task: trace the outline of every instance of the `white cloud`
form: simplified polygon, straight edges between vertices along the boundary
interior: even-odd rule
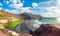
[[[54,2],[53,4],[54,1],[45,1],[47,2],[42,2],[38,3],[38,6],[41,7],[46,7],[54,5]]]
[[[60,23],[60,17],[57,17],[56,21],[59,23]]]
[[[5,9],[5,11],[15,14],[26,13],[24,12],[29,13],[31,12],[30,7],[24,7],[17,9],[13,10]]]
[[[22,2],[25,3],[25,1]]]
[[[46,2],[40,2],[40,4],[51,3],[54,1],[48,1]]]
[[[16,14],[26,13],[24,12],[29,13],[32,11],[33,13],[33,11],[29,9],[32,7],[24,7],[17,9],[13,10],[5,9],[5,11],[15,14]]]
[[[0,7],[1,6],[4,4],[0,3]]]
[[[16,0],[14,1],[14,4],[10,4],[9,7],[11,7],[11,8],[16,8],[17,11],[19,11],[19,12],[24,13],[24,12],[32,13],[32,14],[37,14],[37,13],[40,13],[40,10],[38,9],[43,8],[37,5],[41,5],[37,3],[32,3],[33,8],[29,8],[29,7],[22,7],[23,6],[23,3],[19,2],[19,4],[16,3]],[[34,9],[36,9],[35,11]],[[11,0],[11,1],[13,1]],[[39,7],[40,7],[40,8]],[[33,8],[34,8],[34,9]],[[32,9],[32,10],[31,10]]]
[[[58,17],[60,17],[60,9],[51,10],[54,12],[51,13],[53,13]]]
[[[14,4],[17,3],[17,0],[12,0],[12,1]]]
[[[47,12],[47,13],[42,14],[44,17],[44,14],[46,18],[46,16],[49,17],[60,17],[60,11],[59,7],[53,6],[49,7],[46,8]]]
[[[54,6],[53,2],[54,3],[55,2],[51,0],[51,1],[42,2],[38,3],[38,7],[37,8],[42,10],[46,10],[46,7],[48,9],[48,7]],[[50,7],[49,9],[50,10]]]
[[[9,1],[6,1],[6,4],[9,4]]]
[[[19,0],[11,0],[9,1],[15,4],[18,2],[22,2]]]
[[[19,11],[22,13],[28,12],[27,13],[31,12],[31,10],[29,8],[31,7],[23,7],[16,10]]]
[[[20,4],[10,4],[9,7],[12,8],[19,8],[23,6],[23,3],[18,3]]]
[[[11,8],[19,8],[23,6],[23,2],[22,4],[21,0],[11,0],[9,1],[13,3],[8,6]],[[17,3],[18,2],[20,3]]]
[[[47,13],[42,14],[42,16],[47,17],[57,17],[53,14],[55,13],[49,12],[45,12]]]
[[[11,10],[11,13],[15,14],[19,14],[21,13],[16,10]]]
[[[45,10],[47,11],[45,12],[41,11],[44,13],[40,13],[43,15],[41,16],[48,17],[60,17],[60,7],[57,6],[60,6],[60,0],[51,0],[51,1],[38,3],[38,9],[42,10],[40,9]],[[53,4],[54,4],[54,5],[53,6]]]
[[[54,6],[50,6],[52,7],[46,7],[46,10],[52,12],[54,11],[51,11],[57,9],[58,8]]]
[[[24,13],[25,12],[35,14],[42,14],[42,16],[47,17],[60,17],[60,11],[59,7],[58,8],[59,5],[59,3],[54,3],[58,5],[58,6],[54,6],[53,3],[55,2],[51,0],[51,1],[44,2],[36,3],[32,3],[33,8],[25,7],[21,7],[23,6],[23,2],[22,4],[20,0],[11,0],[10,1],[14,3],[12,4],[10,4],[9,7],[13,8],[17,8],[14,10],[7,10],[6,8],[6,11],[8,11],[12,13],[17,14]],[[16,3],[19,2],[18,4]],[[58,2],[58,1],[57,0],[57,2]],[[37,7],[37,8],[36,9],[36,7]],[[31,11],[31,9],[32,9],[32,10]],[[35,9],[37,10],[34,10]]]
[[[3,11],[6,11],[13,14],[19,14],[21,13],[16,10],[12,10],[6,9]]]
[[[31,11],[35,13],[35,14],[39,14],[40,15],[48,11],[45,9],[53,5],[53,1],[46,1],[48,2],[44,2],[36,3],[32,3],[32,6],[36,9]]]
[[[46,9],[48,10],[46,11],[49,11],[53,13],[53,15],[54,13],[56,17],[60,17],[60,11],[59,7],[49,7],[51,8],[47,7],[51,10]]]
[[[32,11],[31,9],[32,13],[39,15],[43,14],[43,13],[47,12],[46,9],[46,8],[51,6],[53,4],[50,4],[54,2],[52,1],[46,1],[48,2],[44,2],[36,3],[32,3],[33,8]]]
[[[4,0],[5,5],[6,4],[9,4],[11,2]]]
[[[3,9],[1,8],[0,8],[1,11]]]
[[[8,9],[3,10],[9,12],[11,11]]]
[[[32,8],[29,8],[29,7],[22,7],[23,6],[23,3],[22,4],[20,0],[9,0],[14,3],[9,5],[9,7],[11,7],[11,8],[16,8],[16,10],[12,10],[12,12],[15,12],[16,11],[16,14],[18,12],[18,13],[21,12],[21,13],[28,12],[29,13],[31,12],[31,13],[36,13],[36,12],[40,14],[43,14],[43,17],[45,15],[46,17],[54,17],[54,16],[59,16],[60,15],[60,11],[59,11],[60,9],[57,8],[56,6],[53,5],[53,3],[54,1],[47,1],[48,2],[32,3],[32,6],[37,9],[34,11],[34,10],[31,10]],[[44,10],[48,11],[46,13],[45,12]],[[17,4],[17,2],[20,2]],[[40,12],[43,12],[43,13],[40,13]],[[42,11],[40,11],[42,9]],[[36,7],[37,7],[37,8]],[[43,13],[44,13],[44,14]]]
[[[60,8],[60,0],[56,0],[56,6],[59,6]]]
[[[34,7],[38,7],[38,4],[36,3],[32,3],[33,8]]]

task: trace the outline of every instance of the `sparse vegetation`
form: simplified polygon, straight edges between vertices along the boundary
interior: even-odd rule
[[[8,28],[12,28],[16,26],[16,25],[21,23],[25,20],[19,20],[12,22],[8,22],[7,26]]]

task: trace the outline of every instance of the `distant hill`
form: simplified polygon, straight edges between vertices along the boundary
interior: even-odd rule
[[[30,19],[37,20],[48,19],[50,18],[45,18],[39,15],[32,14],[26,13],[22,13],[18,15],[22,16],[25,20],[32,20]]]
[[[42,20],[42,16],[33,14],[26,13],[22,13],[18,15],[22,16],[25,20],[32,20],[30,19],[36,20],[37,18],[37,20],[41,18]]]

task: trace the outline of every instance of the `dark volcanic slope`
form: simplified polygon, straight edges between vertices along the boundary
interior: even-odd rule
[[[39,15],[32,14],[26,13],[22,13],[18,15],[21,16],[26,20],[32,20],[30,19],[37,20],[47,19],[51,19],[49,18],[45,18]]]
[[[33,36],[60,36],[60,28],[54,26],[48,25],[45,24],[45,25],[42,24],[39,28],[32,33]]]
[[[26,21],[26,19],[29,20],[34,19],[32,20],[39,19],[43,19],[43,17],[38,15],[26,13],[22,13],[18,15],[22,16]]]

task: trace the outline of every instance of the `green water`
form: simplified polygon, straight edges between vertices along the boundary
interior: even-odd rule
[[[8,29],[9,28],[13,28],[17,25],[22,23],[23,22],[25,21],[23,20],[16,20],[18,21],[11,22],[7,24]]]

